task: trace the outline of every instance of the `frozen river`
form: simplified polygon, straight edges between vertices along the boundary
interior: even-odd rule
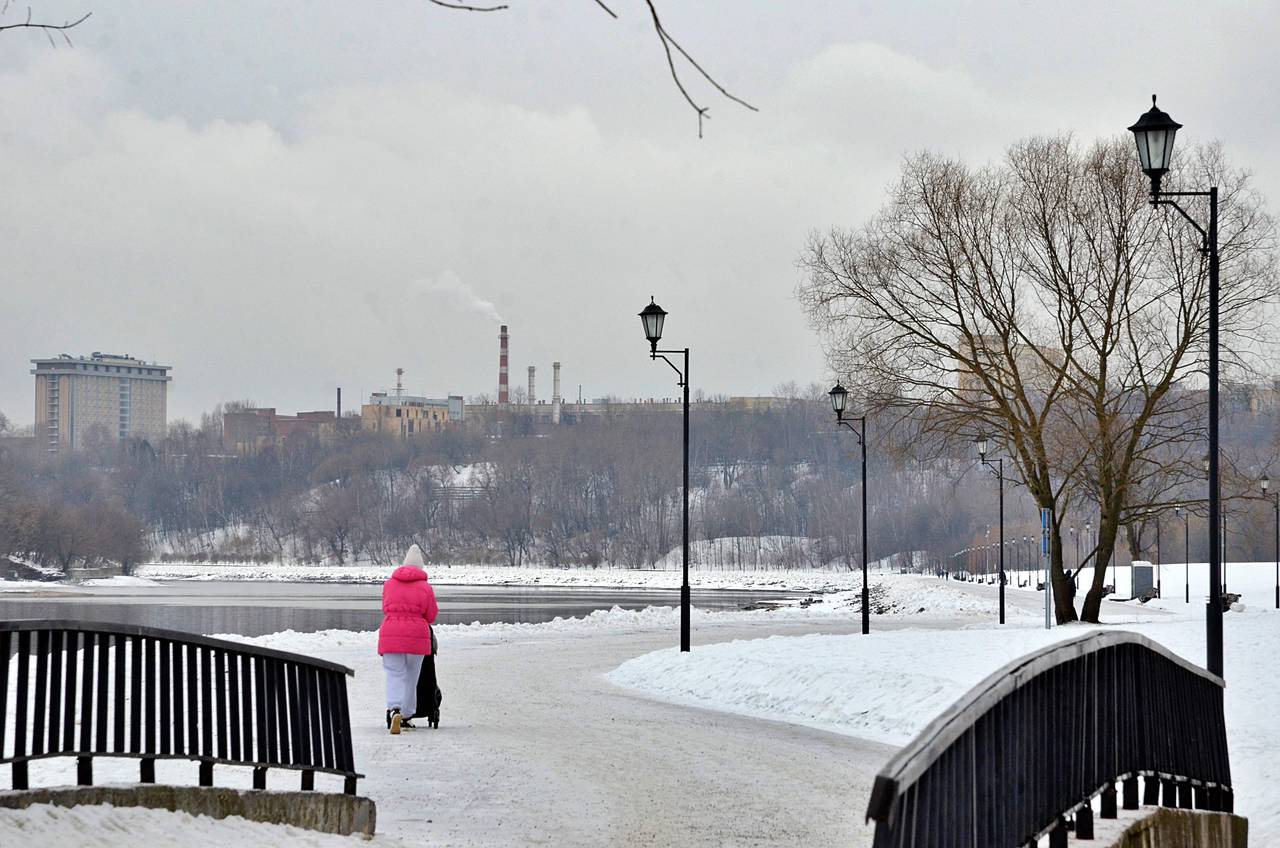
[[[373,630],[380,624],[380,584],[363,584],[214,581],[165,581],[151,587],[56,587],[0,594],[0,619],[28,618],[93,620],[142,625],[206,634],[227,633],[255,636],[287,630],[310,632],[328,629]],[[653,589],[523,586],[444,585],[434,587],[440,604],[440,623],[533,623],[549,621],[557,617],[578,617],[616,606],[626,609],[679,605],[678,589]],[[749,603],[795,597],[800,594],[776,591],[692,590],[693,606],[713,610],[738,609]]]

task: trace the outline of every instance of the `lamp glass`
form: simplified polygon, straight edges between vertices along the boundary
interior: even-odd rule
[[[651,303],[638,315],[642,320],[645,334],[648,341],[656,346],[662,335],[664,320],[667,313],[651,299]]]
[[[829,395],[832,405],[833,411],[840,415],[845,411],[847,402],[848,391],[838,382],[834,388],[830,390]]]
[[[979,436],[975,441],[980,457],[984,457],[988,450],[988,439],[984,436]]]
[[[1156,98],[1153,94],[1151,109],[1142,115],[1135,124],[1128,128],[1134,133],[1141,169],[1149,176],[1156,180],[1169,169],[1176,132],[1181,126],[1156,106]]]

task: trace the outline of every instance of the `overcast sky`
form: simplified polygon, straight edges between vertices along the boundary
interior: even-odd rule
[[[541,397],[550,397],[552,360],[562,361],[565,395],[672,396],[677,391],[665,366],[649,362],[637,315],[651,293],[668,312],[667,340],[693,349],[693,386],[713,393],[767,394],[779,383],[828,379],[820,351],[794,299],[797,255],[809,230],[858,224],[877,209],[904,153],[927,147],[981,163],[1023,135],[1072,131],[1083,139],[1124,131],[1157,92],[1189,142],[1219,138],[1273,200],[1280,196],[1280,110],[1275,109],[1280,3],[967,2],[718,0],[659,1],[668,30],[732,91],[761,108],[750,114],[684,76],[712,113],[700,141],[695,117],[674,89],[641,0],[612,0],[616,22],[589,0],[509,0],[512,9],[491,15],[448,11],[417,0],[354,3],[142,0],[110,3],[32,1],[36,18],[61,19],[92,11],[67,50],[22,29],[0,33],[0,293],[0,409],[21,425],[34,418],[29,358],[103,350],[173,365],[170,418],[194,418],[221,400],[245,398],[286,411],[330,407],[339,384],[347,402],[394,383],[394,368],[405,368],[407,389],[432,395],[496,393],[497,315],[511,325],[513,386],[536,364]],[[0,23],[24,17],[26,4],[11,5]]]

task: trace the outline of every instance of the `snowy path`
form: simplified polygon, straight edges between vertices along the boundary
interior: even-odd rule
[[[442,686],[448,688],[441,729],[391,737],[381,728],[380,677],[364,662],[352,693],[354,716],[368,719],[357,731],[357,758],[369,776],[362,789],[379,801],[379,831],[411,843],[438,845],[799,845],[812,846],[869,844],[870,831],[861,820],[874,775],[893,749],[885,746],[792,725],[660,703],[612,685],[602,676],[628,658],[671,645],[674,632],[535,638],[522,646],[489,642],[451,647],[439,663]],[[697,627],[694,644],[780,632],[775,619],[752,626]],[[813,632],[813,624],[783,626],[784,633]],[[847,626],[822,630],[849,633]]]

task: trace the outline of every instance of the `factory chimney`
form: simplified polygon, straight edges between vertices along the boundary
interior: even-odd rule
[[[553,362],[553,385],[552,408],[552,423],[556,425],[560,424],[561,414],[561,405],[562,401],[560,383],[560,375],[561,363],[558,361]]]
[[[509,338],[507,325],[501,325],[499,338],[500,346],[498,400],[498,404],[504,406],[509,403],[508,368]]]
[[[535,366],[530,365],[528,368],[528,390],[527,394],[528,404],[531,406],[535,405],[536,401],[535,396]]]

